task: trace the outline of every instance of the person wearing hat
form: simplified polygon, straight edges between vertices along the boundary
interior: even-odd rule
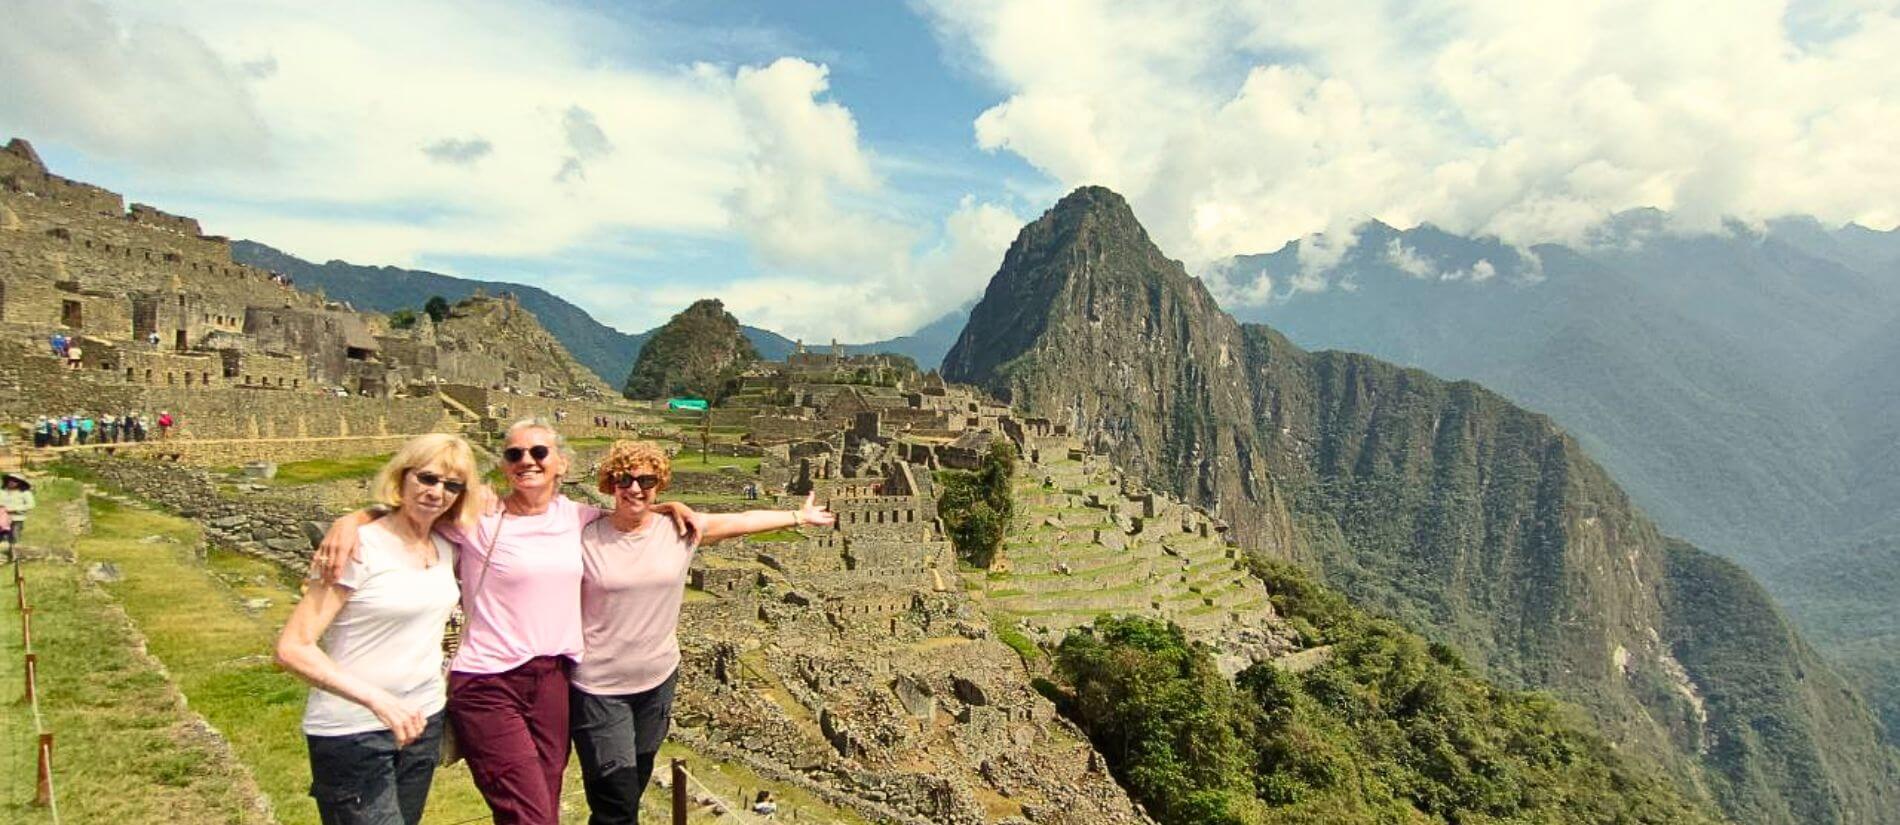
[[[29,482],[21,475],[7,473],[0,482],[0,525],[3,525],[9,558],[13,558],[14,548],[23,532],[27,513],[33,509],[36,503]]]

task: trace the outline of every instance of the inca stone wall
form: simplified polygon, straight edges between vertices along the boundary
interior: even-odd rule
[[[220,484],[211,472],[174,464],[90,455],[74,454],[68,460],[105,484],[200,522],[209,543],[264,559],[297,573],[307,569],[314,542],[337,514],[317,504],[258,490],[233,489]]]

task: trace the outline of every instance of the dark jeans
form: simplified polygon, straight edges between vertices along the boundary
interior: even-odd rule
[[[639,821],[640,799],[651,778],[657,754],[668,731],[678,675],[677,670],[658,687],[639,693],[609,696],[595,695],[573,688],[570,699],[571,732],[582,770],[583,785],[591,813],[589,825],[631,825]]]
[[[420,822],[439,755],[445,714],[439,712],[430,717],[421,737],[404,748],[397,748],[393,734],[386,730],[338,736],[307,736],[313,779],[310,793],[315,799],[323,825],[416,825]]]
[[[450,673],[449,714],[458,745],[467,760],[474,782],[489,806],[496,825],[558,825],[562,780],[568,757],[568,672],[572,664],[565,658],[539,656],[511,670],[495,674]]]

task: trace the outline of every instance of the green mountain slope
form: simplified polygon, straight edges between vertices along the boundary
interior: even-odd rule
[[[1310,566],[1355,601],[1460,649],[1479,671],[1510,685],[1546,688],[1587,708],[1612,742],[1659,760],[1684,788],[1722,803],[1726,812],[1753,823],[1892,822],[1900,808],[1900,774],[1871,714],[1845,682],[1812,655],[1748,577],[1664,536],[1567,434],[1551,422],[1469,382],[1450,382],[1364,356],[1302,350],[1268,327],[1240,324],[1220,310],[1205,287],[1157,250],[1118,195],[1088,187],[1070,195],[1021,233],[945,362],[946,378],[982,385],[1032,412],[1064,422],[1133,471],[1219,513],[1246,542]],[[1719,602],[1756,606],[1750,621],[1699,629]],[[1758,736],[1764,726],[1787,730],[1790,736]]]
[[[697,397],[717,402],[732,390],[739,373],[759,358],[750,341],[741,333],[739,324],[716,299],[701,299],[676,315],[654,332],[641,351],[625,382],[624,395],[637,399],[658,399],[681,395]]]
[[[1584,246],[1537,246],[1534,260],[1492,239],[1461,237],[1426,226],[1401,231],[1374,222],[1358,229],[1348,250],[1318,277],[1353,288],[1284,294],[1268,306],[1241,309],[1242,319],[1267,321],[1306,347],[1353,349],[1444,375],[1475,379],[1522,404],[1548,413],[1580,440],[1664,529],[1745,566],[1758,576],[1821,649],[1865,687],[1893,734],[1900,733],[1900,681],[1891,667],[1869,670],[1876,663],[1900,660],[1900,647],[1881,623],[1847,619],[1892,612],[1861,582],[1890,573],[1878,556],[1863,559],[1856,547],[1900,537],[1900,426],[1891,411],[1900,400],[1900,336],[1900,232],[1824,227],[1811,219],[1788,219],[1715,233],[1678,234],[1662,212],[1639,210],[1617,216]],[[1242,282],[1261,272],[1282,282],[1302,270],[1300,243],[1271,254],[1234,259],[1209,277]],[[1482,263],[1496,270],[1488,282],[1451,278]]]
[[[319,266],[257,242],[241,240],[232,243],[235,261],[291,275],[300,289],[321,289],[331,299],[350,302],[360,309],[384,312],[420,308],[430,297],[440,295],[453,303],[482,290],[488,293],[512,292],[583,365],[611,384],[621,382],[654,330],[630,334],[601,323],[581,308],[536,286],[461,278],[421,270],[356,265],[334,260]],[[845,345],[850,354],[894,353],[909,356],[925,369],[935,368],[963,325],[965,310],[954,311],[908,335],[877,342]],[[795,341],[769,330],[742,325],[743,332],[763,360],[782,360],[795,349]]]

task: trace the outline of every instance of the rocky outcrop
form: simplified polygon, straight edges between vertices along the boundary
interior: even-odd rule
[[[703,299],[691,305],[654,333],[643,348],[627,379],[624,394],[634,399],[658,399],[676,395],[690,395],[714,401],[721,399],[733,389],[740,372],[759,357],[757,352],[743,334],[737,321],[717,299]]]
[[[1763,823],[1890,822],[1900,808],[1900,773],[1869,712],[1841,679],[1813,657],[1750,579],[1689,546],[1665,539],[1579,446],[1553,423],[1468,382],[1452,383],[1360,355],[1304,352],[1267,327],[1237,324],[1179,264],[1161,255],[1119,195],[1084,187],[1022,231],[944,364],[945,378],[982,385],[1030,413],[1062,422],[1120,464],[1225,518],[1245,544],[1308,564],[1358,601],[1458,647],[1501,682],[1550,689],[1587,707],[1611,739],[1662,761],[1686,789],[1720,802],[1733,817]],[[1712,605],[1755,605],[1750,620],[1705,627]]]

